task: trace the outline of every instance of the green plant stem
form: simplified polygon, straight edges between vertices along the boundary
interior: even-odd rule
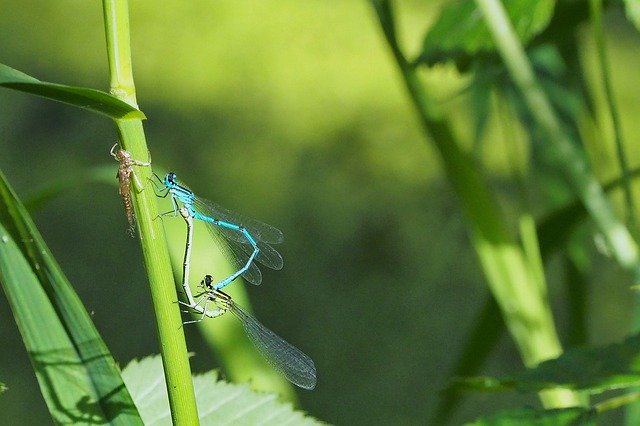
[[[152,299],[156,317],[159,340],[173,424],[197,425],[199,422],[186,345],[175,286],[164,232],[161,220],[157,220],[158,214],[154,193],[147,184],[140,193],[133,192],[134,205],[145,264],[149,280]],[[103,0],[104,16],[111,81],[111,93],[130,104],[137,106],[131,63],[129,31],[128,6],[127,0]],[[121,143],[125,149],[132,153],[133,158],[147,160],[148,154],[142,123],[137,120],[117,120],[116,123]],[[150,167],[138,167],[136,171],[143,182],[151,177]]]
[[[384,34],[398,66],[407,89],[421,120],[425,133],[434,143],[440,155],[447,176],[455,191],[470,227],[470,236],[492,293],[500,307],[507,326],[519,349],[525,365],[531,368],[542,361],[559,356],[562,351],[546,296],[546,287],[539,273],[530,268],[538,262],[527,258],[517,239],[510,235],[497,204],[471,158],[462,151],[443,113],[433,99],[428,96],[415,70],[406,59],[398,44],[391,7],[388,0],[372,0]],[[557,390],[543,394],[543,400],[547,406],[575,406],[581,404],[580,398],[571,391]]]
[[[599,403],[595,404],[593,408],[598,414],[602,414],[608,411],[611,411],[630,404],[640,402],[640,392],[636,392],[632,393],[629,393],[621,396],[608,399]]]
[[[631,188],[631,174],[625,152],[619,113],[614,99],[606,47],[602,19],[602,0],[590,0],[590,13],[594,36],[597,48],[598,56],[604,89],[605,98],[614,132],[614,139],[619,163],[622,173],[622,184],[628,211],[629,225],[634,232],[637,231],[634,201]]]
[[[568,136],[563,130],[551,104],[536,80],[530,63],[500,1],[496,0],[475,0],[482,12],[488,28],[493,35],[498,50],[512,78],[522,93],[532,115],[548,141],[547,148],[557,163],[556,168],[564,172],[567,180],[574,188],[609,245],[613,255],[619,264],[633,275],[636,281],[640,280],[640,265],[637,245],[626,227],[616,216],[601,186],[590,170],[583,152],[576,148]]]

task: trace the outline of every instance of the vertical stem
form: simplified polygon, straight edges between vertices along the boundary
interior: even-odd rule
[[[178,424],[197,425],[199,422],[186,345],[175,286],[163,228],[158,216],[154,193],[148,185],[140,193],[132,192],[145,266],[147,271],[155,314],[166,383],[173,423]],[[133,105],[137,105],[131,63],[129,32],[128,5],[127,0],[103,0],[104,20],[107,42],[107,49],[111,79],[110,84],[112,94]],[[148,159],[148,151],[141,120],[115,120],[123,148],[131,152],[134,159]],[[151,172],[148,167],[142,167],[136,172],[145,180],[151,177]]]
[[[104,15],[110,76],[110,92],[121,99],[137,107],[131,60],[130,37],[130,30],[128,8],[128,2],[125,0],[103,0]]]
[[[622,184],[627,205],[629,224],[632,232],[637,231],[634,201],[631,188],[631,175],[627,158],[625,153],[620,120],[620,116],[614,98],[611,80],[603,27],[602,18],[603,13],[602,6],[602,0],[589,0],[590,8],[591,20],[593,27],[593,31],[596,44],[604,88],[605,97],[614,133],[614,138],[619,164],[623,175]]]
[[[558,170],[563,171],[569,184],[572,185],[599,229],[605,237],[614,257],[620,265],[632,274],[635,281],[640,280],[640,259],[637,244],[625,226],[616,216],[601,186],[592,173],[582,152],[576,148],[561,126],[552,106],[536,80],[530,63],[501,2],[497,0],[475,0],[494,39],[497,48],[513,80],[520,90],[532,116],[547,138],[547,148],[557,162]]]
[[[506,227],[506,223],[490,190],[472,161],[461,148],[441,110],[424,88],[416,70],[407,60],[399,47],[390,0],[371,0],[377,13],[383,32],[396,61],[410,97],[417,111],[426,135],[431,139],[440,155],[448,179],[455,191],[470,228],[471,238],[489,286],[500,307],[507,326],[517,345],[524,362],[529,368],[543,361],[560,355],[562,351],[546,296],[546,286],[541,277],[532,271],[522,248]],[[581,404],[575,392],[559,389],[541,395],[546,406],[572,406]]]

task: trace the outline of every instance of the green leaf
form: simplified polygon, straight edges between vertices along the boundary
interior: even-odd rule
[[[550,388],[559,387],[586,391],[591,394],[600,393],[607,390],[627,388],[640,385],[640,333],[628,338],[622,343],[596,348],[580,348],[568,350],[558,358],[542,362],[536,367],[506,378],[478,377],[458,380],[458,384],[464,387],[488,391],[496,391],[512,389],[523,391],[538,391]]]
[[[6,385],[4,383],[0,383],[0,394],[5,392],[7,389]]]
[[[640,0],[624,0],[625,7],[625,11],[628,19],[630,20],[637,30],[640,30]]]
[[[7,297],[33,366],[43,395],[55,423],[97,422],[118,425],[142,424],[136,409],[122,381],[118,367],[94,326],[82,303],[59,267],[32,221],[0,171],[0,283]]]
[[[542,219],[538,221],[537,232],[539,238],[542,257],[546,260],[556,251],[566,246],[567,242],[577,226],[587,217],[587,211],[583,203],[578,199],[567,204],[548,214]],[[623,182],[622,178],[618,178],[604,184],[603,189],[608,193],[615,189],[620,188]],[[631,178],[635,180],[640,176],[640,167],[630,171]]]
[[[107,93],[94,89],[43,82],[37,79],[5,65],[0,63],[0,86],[40,96],[106,115],[114,119],[146,119],[145,115],[141,111],[125,102]]]
[[[193,379],[201,425],[241,424],[282,425],[318,425],[324,424],[294,409],[291,404],[279,402],[276,394],[252,392],[247,385],[232,384],[219,380],[217,372],[211,371],[205,374],[195,375]],[[135,402],[146,425],[171,425],[171,417],[165,385],[161,358],[157,355],[130,362],[123,371],[123,378]]]
[[[467,425],[472,426],[501,426],[518,425],[560,426],[565,425],[569,426],[588,425],[596,425],[596,415],[595,410],[579,407],[575,407],[559,409],[539,410],[528,407],[516,409],[506,410],[489,416],[483,417]]]
[[[486,26],[482,14],[473,0],[449,2],[443,10],[438,20],[429,30],[424,39],[423,48],[419,61],[431,66],[437,63],[450,61],[461,62],[466,62],[469,56],[481,53],[495,53],[495,44],[491,35]],[[509,0],[503,4],[521,42],[526,45],[532,38],[544,30],[548,25],[552,17],[555,4],[555,0]]]

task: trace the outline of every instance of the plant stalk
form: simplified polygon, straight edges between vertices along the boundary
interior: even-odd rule
[[[502,4],[499,0],[475,0],[482,13],[488,28],[492,34],[498,50],[513,80],[521,92],[535,121],[546,136],[547,148],[557,162],[556,167],[564,173],[568,182],[575,190],[606,240],[616,261],[625,269],[630,272],[637,283],[640,279],[640,260],[637,244],[626,227],[616,216],[600,184],[590,170],[583,152],[576,148],[567,133],[563,130],[551,104],[536,80],[532,67],[519,40]]]
[[[556,357],[562,353],[546,294],[546,284],[539,281],[544,276],[531,268],[539,263],[529,258],[516,239],[510,233],[495,200],[472,159],[461,149],[442,111],[433,99],[429,97],[420,80],[416,70],[407,60],[401,50],[397,38],[390,0],[372,0],[384,34],[398,66],[410,97],[417,111],[426,135],[434,144],[439,153],[448,179],[455,191],[470,228],[470,236],[492,293],[501,309],[506,324],[518,347],[525,365],[532,367],[545,360]],[[543,403],[550,406],[575,406],[581,404],[580,397],[571,391],[558,390],[542,395]]]
[[[157,220],[158,214],[154,191],[149,184],[139,193],[133,189],[133,201],[145,266],[147,271],[156,319],[159,341],[173,424],[197,425],[199,422],[186,345],[176,290],[167,245],[161,220]],[[110,74],[110,90],[113,95],[137,107],[131,61],[130,32],[127,0],[103,0],[104,20],[106,35]],[[146,162],[149,156],[141,120],[115,120],[122,147],[131,153],[132,157]],[[136,167],[136,172],[143,183],[152,177],[150,167]]]
[[[614,98],[611,76],[602,20],[603,10],[602,0],[589,0],[591,21],[598,54],[599,63],[606,102],[613,129],[618,162],[622,172],[622,186],[627,207],[629,226],[633,232],[637,232],[636,214],[634,200],[631,187],[631,171],[629,167],[629,163],[624,149],[624,145],[620,115],[616,104]]]

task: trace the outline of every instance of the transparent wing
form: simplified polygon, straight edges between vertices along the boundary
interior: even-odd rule
[[[197,198],[194,207],[198,213],[209,218],[226,222],[245,227],[257,244],[260,251],[255,260],[272,269],[279,270],[284,266],[282,257],[263,237],[267,233],[274,239],[283,240],[281,231],[267,224],[235,214],[205,199]],[[209,232],[217,242],[221,242],[223,236],[227,241],[233,254],[229,259],[236,262],[242,268],[254,251],[253,247],[245,235],[239,231],[205,221]],[[249,279],[245,274],[250,273],[250,269],[242,275]]]
[[[249,244],[250,251],[248,252],[244,249],[244,245],[229,239],[223,237],[224,235],[219,231],[221,228],[208,222],[205,222],[210,233],[225,257],[232,265],[239,269],[244,267],[253,252],[253,247]],[[255,285],[260,285],[262,280],[262,275],[260,270],[253,261],[241,276],[248,282]]]
[[[247,313],[240,307],[229,299],[228,304],[229,309],[241,322],[247,335],[253,344],[270,365],[281,373],[292,383],[304,389],[313,389],[316,385],[316,369],[313,360],[301,351],[285,341],[280,337],[260,323],[257,319]]]
[[[254,252],[253,246],[241,232],[232,230],[204,221],[208,230],[212,237],[218,244],[227,258],[229,260],[239,268],[243,267]],[[264,265],[272,269],[279,270],[283,268],[283,260],[281,255],[272,247],[266,243],[260,242],[256,242],[260,250],[255,260]],[[259,270],[253,261],[248,269],[243,275],[247,280],[252,273],[260,275]],[[223,230],[232,231],[238,234],[242,238],[237,238],[238,240],[242,239],[242,242],[227,238],[228,233],[222,232]],[[259,282],[250,281],[255,284],[259,284]]]
[[[218,220],[221,220],[245,227],[256,241],[261,241],[265,243],[272,244],[282,243],[284,239],[283,234],[280,230],[268,224],[242,215],[227,209],[214,203],[209,200],[198,197],[196,197],[194,206],[196,210],[203,214]],[[229,229],[221,230],[227,239],[234,240],[241,243],[245,241],[241,234],[236,233]]]
[[[268,244],[260,241],[256,243],[260,250],[258,254],[257,259],[260,263],[270,268],[275,270],[279,270],[283,268],[283,259],[281,255],[272,247]],[[240,245],[239,245],[245,254],[245,255],[250,256],[254,250],[253,246],[250,243],[246,242]]]
[[[283,235],[281,231],[272,226],[254,219],[249,218],[229,210],[210,201],[196,196],[190,192],[192,205],[196,212],[209,218],[230,223],[244,227],[256,242],[260,250],[255,260],[260,263],[270,268],[278,270],[283,268],[283,257],[269,243],[275,244],[283,241]],[[240,231],[216,225],[205,220],[206,226],[213,238],[218,244],[226,258],[239,269],[243,268],[253,253],[254,249],[247,237]],[[241,276],[248,282],[258,286],[262,280],[262,274],[255,262],[251,262],[246,271]]]

